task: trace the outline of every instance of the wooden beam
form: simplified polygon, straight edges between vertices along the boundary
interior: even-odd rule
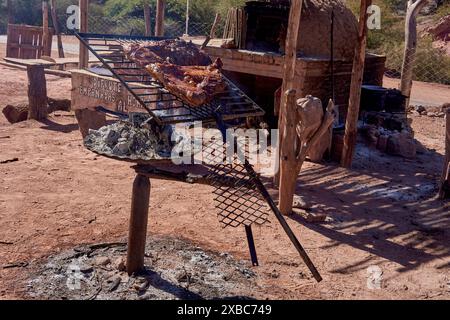
[[[41,120],[45,119],[47,116],[47,110],[48,106],[46,80],[44,70],[44,66],[34,65],[27,67],[28,83],[28,90],[29,112],[28,119]]]
[[[88,14],[89,0],[79,0],[79,7],[80,11],[79,22],[80,23],[79,30],[83,33],[88,32]],[[81,69],[86,68],[88,67],[89,57],[89,53],[88,48],[86,48],[80,41],[79,67]]]
[[[298,90],[298,85],[295,72],[297,59],[297,53],[299,33],[302,8],[303,4],[303,0],[292,0],[290,10],[286,41],[286,53],[284,58],[283,77],[282,92],[278,126],[281,133],[286,128],[286,120],[283,115],[287,115],[287,111],[285,109],[288,105],[286,102],[287,97],[284,93],[288,90],[295,90],[297,96],[302,93]],[[295,140],[283,142],[283,135],[279,133],[278,151],[278,155],[276,158],[278,162],[276,165],[279,169],[274,176],[274,185],[280,185],[280,198],[282,191],[292,195],[292,191],[282,190],[281,185],[285,186],[290,184],[287,181],[282,183],[280,181],[282,167],[286,169],[289,165],[283,165],[279,162],[283,161],[280,156],[280,149],[284,142],[285,148],[289,143],[294,151],[295,145]],[[290,214],[285,211],[280,211],[284,214]],[[287,173],[282,176],[287,177]]]
[[[56,4],[56,0],[51,0],[51,13],[54,31],[57,37],[58,53],[59,58],[63,58],[65,57],[63,47],[61,35],[59,28],[59,24],[57,15]]]
[[[356,144],[357,132],[357,125],[359,114],[361,91],[361,87],[363,79],[363,75],[365,60],[365,54],[367,38],[367,19],[368,15],[367,10],[373,0],[361,0],[360,11],[359,26],[358,41],[356,45],[352,72],[352,76],[350,90],[350,94],[348,111],[346,121],[343,150],[341,160],[341,165],[346,168],[350,168],[351,166]]]
[[[43,27],[43,43],[42,55],[47,56],[51,56],[51,49],[50,45],[51,41],[50,40],[49,23],[48,6],[48,2],[46,1],[42,1],[43,24],[42,29]]]
[[[127,271],[129,275],[141,271],[144,267],[145,246],[146,242],[148,219],[150,189],[151,187],[149,178],[144,175],[138,173],[133,184],[131,213],[129,225],[128,247],[127,260]]]
[[[217,13],[216,14],[213,24],[211,28],[209,37],[212,39],[216,38],[216,32],[217,26],[220,21],[221,16],[219,15],[221,14]]]
[[[155,32],[155,36],[160,37],[164,36],[164,25],[165,5],[165,0],[157,0],[156,15]]]
[[[150,6],[147,2],[145,5],[144,3],[144,10],[145,28],[145,36],[151,36],[151,13]]]
[[[441,179],[439,194],[440,199],[450,199],[450,109],[447,109],[445,118],[446,120],[446,127],[445,150],[445,154],[443,170],[442,174]]]

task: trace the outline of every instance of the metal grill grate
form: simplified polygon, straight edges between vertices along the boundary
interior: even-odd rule
[[[198,121],[209,122],[215,121],[214,114],[218,111],[224,120],[228,120],[253,116],[260,116],[264,114],[263,110],[224,76],[227,85],[227,91],[216,96],[212,102],[199,107],[192,107],[176,96],[170,93],[143,68],[138,66],[127,58],[123,51],[123,45],[133,43],[144,43],[151,40],[162,40],[158,38],[131,36],[107,35],[81,33],[75,33],[79,39],[100,61],[110,71],[112,76],[118,79],[140,104],[144,110],[152,115],[159,124],[163,124]]]

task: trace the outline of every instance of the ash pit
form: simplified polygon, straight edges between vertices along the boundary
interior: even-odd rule
[[[171,300],[186,299],[252,299],[255,292],[261,291],[256,282],[258,277],[255,272],[251,270],[248,262],[236,260],[233,256],[227,253],[217,253],[204,250],[186,241],[168,237],[150,235],[146,247],[145,262],[146,270],[137,275],[129,276],[125,270],[126,248],[126,243],[115,243],[79,246],[50,257],[40,265],[35,273],[28,282],[27,294],[31,299],[74,300],[155,300],[169,299]]]

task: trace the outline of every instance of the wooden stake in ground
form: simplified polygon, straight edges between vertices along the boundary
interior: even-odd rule
[[[51,57],[50,37],[49,24],[48,5],[47,1],[43,1],[42,3],[43,23],[43,40],[42,44],[43,48],[42,51],[42,55]]]
[[[63,58],[65,57],[63,47],[61,35],[59,28],[59,24],[57,16],[56,4],[56,0],[51,0],[51,13],[54,31],[57,37],[58,52],[59,58]]]
[[[148,218],[149,205],[150,189],[151,187],[149,178],[138,173],[134,181],[132,193],[132,200],[131,213],[129,225],[128,250],[127,257],[127,271],[129,275],[141,271],[144,267],[145,246],[146,242]]]
[[[160,37],[164,36],[164,26],[165,6],[165,0],[157,0],[156,16],[155,31],[155,36]]]
[[[293,131],[288,128],[286,122],[288,112],[287,108],[293,108],[287,103],[288,97],[290,103],[295,105],[295,95],[302,94],[298,91],[294,89],[298,86],[295,75],[295,68],[297,60],[297,56],[298,38],[300,30],[300,21],[303,3],[303,0],[292,0],[289,18],[288,28],[286,38],[286,53],[284,60],[283,80],[280,111],[278,121],[278,127],[280,131],[278,143],[279,147],[277,161],[279,162],[275,165],[280,168],[274,177],[274,184],[279,185],[280,199],[280,210],[282,214],[290,214],[292,209],[292,202],[294,198],[295,187],[292,183],[293,177],[289,175],[295,170],[295,163],[290,159],[281,157],[281,150],[284,146],[284,154],[291,154],[295,148],[296,135],[295,130]],[[290,90],[286,95],[283,93]],[[289,148],[292,149],[291,151],[285,150]],[[288,141],[283,142],[284,138]]]
[[[33,66],[28,66],[27,70],[28,78],[28,90],[29,110],[28,119],[41,120],[45,119],[47,116],[47,110],[48,106],[47,95],[46,80],[44,70],[44,66],[37,65]]]
[[[88,14],[89,0],[79,0],[80,15],[79,20],[80,20],[80,24],[79,28],[80,32],[84,33],[88,32]],[[88,48],[86,48],[80,41],[79,67],[81,69],[86,68],[88,67],[89,57],[89,53]]]
[[[152,33],[151,32],[151,13],[150,6],[147,2],[147,4],[144,4],[144,10],[145,28],[145,36],[149,37]]]
[[[405,104],[405,111],[409,105],[409,98],[411,93],[414,64],[417,42],[417,24],[416,17],[423,7],[427,4],[428,0],[409,0],[407,10],[405,22],[405,46],[403,62],[402,67],[400,89],[403,95],[407,97]]]
[[[357,125],[359,114],[361,91],[361,87],[363,79],[363,75],[365,59],[365,54],[367,38],[367,16],[368,18],[367,10],[373,1],[370,0],[361,0],[359,26],[358,41],[355,50],[350,91],[349,105],[347,114],[343,149],[341,159],[341,165],[346,168],[350,168],[351,166],[356,144],[357,132]]]
[[[450,199],[450,109],[447,109],[445,118],[446,120],[446,128],[445,151],[445,156],[443,170],[441,178],[441,181],[439,193],[439,199]]]

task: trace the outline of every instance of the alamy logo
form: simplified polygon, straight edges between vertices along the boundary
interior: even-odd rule
[[[368,16],[367,21],[367,28],[370,30],[380,30],[381,28],[381,8],[376,5],[372,5],[368,7],[367,12]]]
[[[80,13],[79,7],[76,5],[71,5],[67,8],[66,12],[68,16],[69,15],[66,22],[66,25],[69,30],[72,30],[79,29]]]

